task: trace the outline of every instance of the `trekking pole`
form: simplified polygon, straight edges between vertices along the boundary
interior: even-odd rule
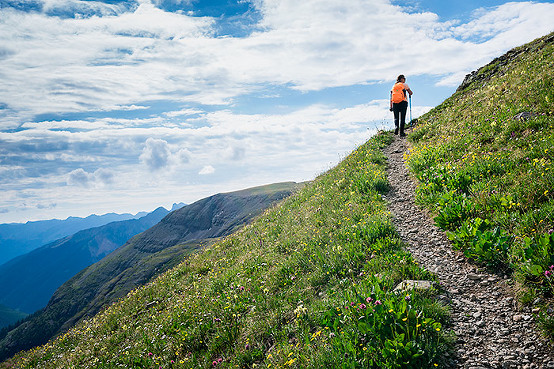
[[[413,123],[412,116],[411,100],[411,95],[409,95],[409,102],[410,118],[410,126],[412,126],[412,121]]]

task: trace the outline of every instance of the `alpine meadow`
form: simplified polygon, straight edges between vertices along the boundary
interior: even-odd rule
[[[425,269],[409,252],[393,222],[385,198],[391,188],[386,171],[388,163],[383,149],[397,139],[391,131],[381,131],[344,158],[338,165],[314,179],[234,233],[187,257],[178,265],[44,345],[18,354],[0,365],[5,368],[393,368],[424,368],[447,367],[444,358],[456,356],[457,340],[450,316],[451,306],[439,296],[443,287],[435,274]],[[554,33],[512,50],[471,74],[451,97],[418,119],[417,125],[408,130],[409,149],[403,156],[417,184],[416,201],[449,236],[452,246],[484,270],[509,277],[520,306],[531,309],[543,337],[554,340],[554,184]],[[428,280],[434,286],[428,290],[395,288],[405,280]]]

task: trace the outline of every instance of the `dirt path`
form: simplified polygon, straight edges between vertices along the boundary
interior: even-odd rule
[[[406,140],[395,136],[395,141],[384,150],[388,160],[388,175],[392,188],[386,198],[396,226],[410,251],[420,264],[437,275],[441,285],[447,292],[439,297],[452,307],[452,327],[458,338],[456,345],[457,352],[455,357],[446,358],[443,365],[448,368],[480,369],[485,368],[554,368],[554,353],[551,346],[542,339],[533,320],[533,315],[528,309],[518,310],[517,302],[512,291],[510,280],[502,276],[493,275],[469,263],[461,253],[452,249],[450,242],[442,230],[436,227],[428,215],[414,204],[415,184],[404,164],[403,154],[407,149]]]

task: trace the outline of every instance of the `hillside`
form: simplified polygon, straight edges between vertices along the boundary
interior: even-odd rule
[[[287,196],[300,185],[294,183],[283,183],[211,196],[172,212],[151,228],[132,238],[125,244],[98,262],[81,271],[58,288],[53,295],[45,308],[32,315],[16,328],[3,334],[0,343],[0,357],[4,358],[22,349],[27,349],[45,342],[54,335],[68,329],[84,317],[92,316],[105,306],[124,296],[130,291],[182,261],[184,256],[188,255],[215,238],[226,236],[258,214],[273,203]]]
[[[378,135],[353,153],[335,168],[315,180],[274,208],[266,212],[250,225],[195,255],[142,288],[137,289],[99,315],[82,323],[50,344],[10,361],[24,367],[40,366],[119,367],[250,367],[255,363],[271,366],[326,367],[354,366],[359,362],[377,367],[410,360],[421,368],[433,365],[446,348],[441,326],[446,320],[446,309],[434,300],[432,292],[392,292],[396,284],[405,279],[434,279],[431,275],[418,267],[403,247],[392,225],[381,194],[388,191],[384,157],[381,150],[391,139],[390,135]],[[392,347],[403,347],[400,354],[391,354]]]
[[[34,250],[27,254],[18,257],[0,266],[0,303],[29,314],[44,307],[58,287],[81,270],[98,261],[122,245],[133,236],[151,227],[160,221],[169,211],[161,207],[141,218],[112,222],[102,226],[80,231],[74,234]]]
[[[485,296],[465,295],[455,301],[447,298],[455,292],[443,290],[443,280],[423,267],[405,248],[429,250],[431,259],[447,252],[466,264],[466,258],[451,250],[431,248],[436,240],[423,237],[422,244],[404,244],[410,234],[418,234],[420,229],[396,229],[390,211],[391,202],[405,203],[405,198],[396,198],[386,171],[391,146],[401,161],[400,141],[387,131],[374,136],[336,166],[237,232],[197,253],[145,286],[135,290],[93,318],[84,321],[54,341],[9,360],[4,366],[55,368],[59,367],[236,368],[400,368],[469,367],[552,367],[554,360],[547,350],[535,350],[539,339],[499,357],[475,363],[463,351],[464,337],[473,336],[477,344],[482,327],[470,320],[486,313],[467,309],[479,298],[502,307],[517,301],[497,298],[511,291],[497,291],[499,285],[511,287],[510,276],[514,276],[521,303],[535,305],[523,307],[541,323],[545,333],[552,336],[553,316],[551,300],[554,274],[553,198],[554,176],[550,169],[554,139],[553,78],[547,71],[554,70],[554,34],[512,51],[472,74],[452,97],[419,119],[420,123],[408,136],[410,147],[404,158],[417,182],[416,199],[448,234],[454,245],[483,273],[463,277],[470,290],[486,272],[500,275],[478,283]],[[492,333],[498,346],[513,347],[530,340],[503,327]],[[426,291],[395,288],[404,280],[428,280],[434,287]],[[532,335],[533,326],[521,314],[517,321]],[[474,346],[471,350],[488,354],[486,346]],[[493,318],[517,320],[502,312]],[[458,264],[451,264],[443,270],[457,269]],[[540,358],[526,355],[540,351]],[[412,185],[408,174],[401,177]]]

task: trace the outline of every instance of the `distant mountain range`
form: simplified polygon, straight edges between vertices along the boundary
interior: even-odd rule
[[[84,268],[98,261],[122,245],[133,236],[153,226],[170,212],[161,206],[151,213],[139,219],[134,219],[112,222],[102,226],[83,230],[17,257],[0,266],[0,303],[14,309],[30,314],[45,306],[57,288]]]
[[[16,257],[27,253],[37,248],[85,229],[101,226],[116,221],[122,221],[130,219],[138,219],[148,214],[147,212],[141,212],[134,215],[126,213],[122,214],[111,213],[102,215],[91,215],[85,218],[75,217],[70,217],[64,220],[57,219],[38,221],[31,221],[24,223],[18,223],[0,224],[0,265]],[[182,207],[183,203],[174,204],[172,210]]]
[[[201,200],[170,213],[154,226],[131,239],[125,244],[96,263],[86,268],[58,288],[44,309],[37,311],[12,330],[4,329],[0,334],[0,361],[23,349],[28,349],[45,342],[52,337],[68,329],[83,318],[91,317],[107,305],[124,296],[133,289],[146,283],[158,275],[181,262],[183,258],[217,238],[227,236],[262,212],[266,208],[275,202],[288,196],[301,185],[292,182],[269,185],[225,194],[218,194]]]

